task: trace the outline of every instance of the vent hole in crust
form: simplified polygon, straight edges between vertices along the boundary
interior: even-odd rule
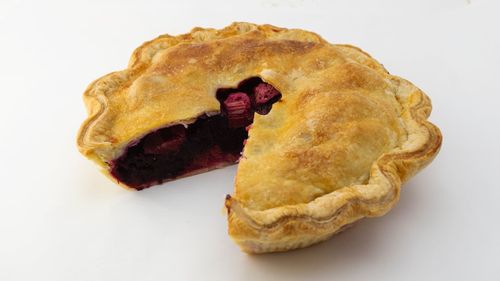
[[[264,115],[269,113],[273,104],[281,98],[281,93],[269,84],[257,77],[253,77],[240,82],[237,88],[222,88],[217,90],[216,97],[222,106],[220,115],[210,116],[202,115],[193,123],[187,126],[181,125],[176,125],[160,129],[150,133],[127,147],[122,155],[110,163],[111,175],[121,182],[132,188],[139,190],[174,179],[203,172],[235,163],[239,160],[245,141],[248,136],[247,129],[253,122],[254,113]]]

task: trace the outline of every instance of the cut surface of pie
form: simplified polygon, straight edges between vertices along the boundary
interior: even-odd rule
[[[362,218],[383,215],[397,202],[402,184],[431,161],[439,150],[442,138],[438,128],[427,121],[431,108],[430,100],[423,92],[406,80],[389,74],[384,67],[360,49],[352,46],[330,44],[316,34],[307,31],[246,23],[235,23],[221,30],[196,28],[187,34],[176,36],[164,35],[145,43],[135,51],[126,70],[109,74],[93,82],[86,90],[84,99],[89,115],[78,134],[78,147],[83,154],[101,166],[104,173],[123,186],[139,190],[167,181],[239,162],[233,195],[226,197],[229,233],[244,251],[251,253],[283,251],[307,246],[324,240]]]
[[[244,142],[248,137],[247,128],[253,121],[254,114],[268,114],[274,102],[278,101],[281,95],[277,90],[257,77],[254,77],[241,82],[236,88],[224,88],[217,90],[216,97],[221,104],[219,113],[198,116],[193,123],[172,125],[156,130],[143,136],[139,140],[128,145],[120,156],[109,163],[111,175],[118,181],[138,190],[176,178],[236,163],[240,157]]]

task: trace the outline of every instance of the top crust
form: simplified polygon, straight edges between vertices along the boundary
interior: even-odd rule
[[[235,195],[226,198],[230,236],[247,252],[254,253],[289,250],[322,241],[360,218],[383,215],[398,201],[401,184],[430,162],[438,152],[442,139],[439,129],[427,121],[431,108],[430,100],[423,92],[406,80],[389,74],[378,62],[355,46],[330,44],[317,35],[307,31],[246,23],[235,23],[221,30],[195,28],[190,33],[174,37],[164,35],[144,44],[135,51],[126,70],[109,74],[93,82],[83,96],[90,117],[82,125],[78,138],[78,147],[82,153],[96,162],[108,173],[108,162],[121,154],[125,146],[153,130],[174,124],[190,124],[200,115],[219,113],[219,103],[215,97],[217,88],[230,88],[249,77],[258,76],[281,92],[283,96],[268,115],[255,117],[237,174]]]

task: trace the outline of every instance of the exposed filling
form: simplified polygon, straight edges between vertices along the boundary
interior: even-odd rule
[[[183,176],[212,169],[237,162],[240,156],[245,141],[248,136],[246,128],[253,122],[253,117],[255,112],[262,115],[268,114],[273,104],[281,98],[281,94],[271,85],[264,82],[257,76],[243,81],[235,88],[224,88],[217,91],[216,96],[221,104],[221,114],[209,117],[205,115],[199,117],[194,123],[187,126],[177,125],[160,129],[150,133],[137,142],[128,146],[124,154],[110,163],[112,175],[119,181],[138,190]]]

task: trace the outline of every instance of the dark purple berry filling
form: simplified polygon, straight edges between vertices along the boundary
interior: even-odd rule
[[[268,114],[273,104],[281,98],[281,94],[271,85],[264,82],[259,77],[254,77],[241,82],[236,89],[218,89],[216,96],[221,104],[221,114],[209,117],[205,115],[199,117],[194,123],[187,126],[176,125],[160,129],[148,134],[139,141],[128,146],[124,154],[110,163],[112,175],[119,181],[138,190],[173,179],[198,172],[212,169],[237,162],[247,137],[247,128],[252,124],[254,112],[261,114]]]

